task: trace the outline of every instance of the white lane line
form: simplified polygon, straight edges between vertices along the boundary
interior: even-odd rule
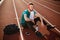
[[[53,24],[52,24],[45,18],[40,14],[41,17],[48,23],[53,27],[55,27],[54,29],[58,32],[60,33],[60,29],[59,31]],[[35,11],[38,13],[36,10]]]
[[[51,2],[50,2],[43,0],[41,0],[47,3],[52,4],[55,6],[58,6],[58,5]],[[60,7],[60,6],[59,6],[59,7]]]
[[[60,33],[60,31],[56,28],[54,29]]]
[[[54,12],[57,14],[60,14],[60,12],[54,10],[40,3],[33,0],[31,0],[38,4]]]
[[[38,12],[34,9],[37,13],[39,13],[42,18],[53,27],[56,27],[54,25],[53,25],[44,17]],[[55,29],[56,31],[60,33],[60,30],[59,30],[56,28]],[[28,5],[28,3],[24,0],[23,1],[24,3]]]
[[[20,27],[20,32],[21,40],[24,40],[22,32],[19,21],[18,16],[18,14],[16,8],[15,1],[13,0],[13,4],[16,17],[18,25],[19,29]]]

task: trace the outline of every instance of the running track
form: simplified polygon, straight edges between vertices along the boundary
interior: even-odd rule
[[[16,20],[15,11],[14,11],[13,3],[12,0],[4,0],[3,4],[0,6],[0,40],[2,40],[4,36],[4,40],[20,40],[20,36],[17,35],[21,35],[19,33],[12,35],[11,36],[3,35],[3,30],[7,24],[8,25],[8,24],[13,24],[13,23],[17,25],[17,20]],[[31,1],[32,2],[33,2],[35,7],[33,8],[38,11],[38,12],[45,17],[49,22],[51,22],[52,24],[56,25],[56,26],[60,30],[60,10],[59,9],[60,9],[60,5],[58,4],[59,5],[55,4],[55,2],[51,2],[51,1],[49,1],[48,0],[45,2],[44,0],[41,1],[41,0],[39,1],[39,0],[36,0],[34,1],[34,0],[25,0],[25,2],[27,2],[27,3]],[[15,0],[16,8],[17,9],[18,16],[20,20],[21,14],[23,12],[23,10],[27,8],[27,4],[24,3],[24,1],[21,0]],[[23,32],[23,35],[25,40],[45,40],[37,37],[36,37],[35,33],[30,30],[28,30],[29,32],[31,32],[31,35],[30,36],[27,36],[24,34],[27,31],[27,29],[24,30]],[[48,40],[54,40],[54,39],[51,39],[56,36],[57,38],[56,39],[59,40],[59,38],[56,36],[57,34],[55,32],[48,32],[46,31],[48,33],[50,33],[50,35],[47,37],[48,38]],[[40,5],[41,4],[44,5],[48,7],[51,8],[51,9],[49,9],[45,7]],[[50,10],[52,9],[55,10],[55,11]],[[12,39],[12,37],[15,37]],[[47,3],[48,1],[49,3]],[[53,33],[55,34],[53,35]],[[55,11],[57,11],[55,12]],[[50,35],[52,35],[50,36]],[[7,37],[9,37],[7,38]],[[52,4],[51,4],[52,3]],[[52,37],[52,38],[51,38]]]

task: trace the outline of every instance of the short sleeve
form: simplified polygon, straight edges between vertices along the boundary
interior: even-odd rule
[[[24,10],[23,14],[27,14],[27,10]]]

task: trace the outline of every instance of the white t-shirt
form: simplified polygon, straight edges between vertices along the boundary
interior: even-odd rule
[[[30,19],[33,20],[34,20],[34,11],[31,11],[30,14]]]

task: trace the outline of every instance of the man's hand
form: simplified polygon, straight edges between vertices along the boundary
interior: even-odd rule
[[[31,21],[27,16],[25,13],[24,16],[25,21]]]
[[[30,20],[34,23],[35,24],[34,20]]]

